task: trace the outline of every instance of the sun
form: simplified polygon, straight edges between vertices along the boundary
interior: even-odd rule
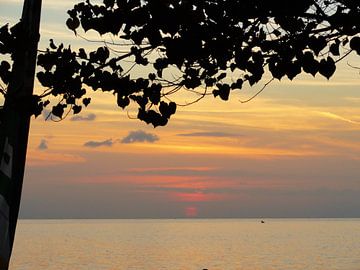
[[[186,217],[191,218],[197,217],[198,215],[198,208],[194,206],[189,206],[185,208],[185,213]]]

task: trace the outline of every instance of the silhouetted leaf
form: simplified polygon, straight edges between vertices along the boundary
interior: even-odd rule
[[[223,100],[226,101],[229,99],[230,90],[230,86],[227,84],[217,84],[218,89],[213,90],[213,93],[215,97],[218,96]]]
[[[130,103],[130,101],[128,97],[126,97],[120,96],[118,93],[117,98],[117,105],[123,109],[129,105]]]
[[[80,47],[78,56],[83,59],[87,59],[87,55],[84,49],[85,48],[81,48]]]
[[[91,98],[84,98],[82,101],[82,102],[86,108],[90,103],[91,101]]]
[[[242,79],[238,79],[236,82],[231,85],[231,89],[242,89],[243,81]]]
[[[360,37],[358,36],[354,37],[350,40],[350,47],[351,49],[356,51],[359,56],[360,54]]]
[[[71,30],[75,32],[75,30],[79,27],[80,23],[80,22],[76,17],[74,18],[68,18],[66,22],[67,27]]]
[[[156,75],[154,73],[150,73],[148,76],[148,78],[152,81],[156,79]]]
[[[317,37],[313,36],[309,38],[309,48],[312,49],[315,54],[316,55],[317,55],[326,47],[327,43],[326,39],[322,36]]]
[[[289,79],[292,80],[299,74],[301,73],[301,66],[300,61],[296,60],[296,61],[289,63],[286,66],[286,74]]]
[[[225,78],[226,77],[226,73],[221,73],[217,78],[218,82],[219,81]]]
[[[64,105],[62,104],[58,104],[55,106],[53,106],[52,110],[52,114],[57,117],[62,118],[64,113]]]
[[[328,79],[333,75],[336,69],[336,66],[334,60],[330,57],[329,56],[326,60],[324,59],[321,60],[319,66],[319,73]]]
[[[57,47],[54,43],[53,39],[50,39],[50,44],[49,45],[51,49],[56,50],[57,48]]]
[[[305,52],[305,53],[301,59],[301,61],[304,72],[312,74],[314,77],[316,74],[319,70],[319,63],[316,59],[315,61],[313,54],[310,52]]]
[[[333,54],[331,55],[338,56],[340,55],[340,51],[339,49],[340,43],[338,42],[336,42],[330,45],[330,52]]]
[[[0,79],[6,84],[8,84],[10,82],[11,74],[11,70],[10,72],[11,65],[6,61],[2,61],[0,65]]]
[[[73,114],[77,114],[81,112],[82,108],[82,106],[78,105],[74,105],[72,106]]]

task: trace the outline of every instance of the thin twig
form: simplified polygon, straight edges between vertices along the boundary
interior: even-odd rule
[[[257,93],[250,98],[246,100],[239,100],[241,104],[247,103],[254,99],[256,97],[262,92],[264,91],[264,89],[276,78],[273,78],[267,82]]]
[[[341,57],[334,62],[337,63],[339,62],[348,56],[353,50],[349,50],[348,52]]]

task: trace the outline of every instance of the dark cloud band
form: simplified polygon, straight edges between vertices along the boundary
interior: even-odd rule
[[[78,115],[74,116],[69,120],[72,121],[94,121],[96,119],[96,115],[91,113],[92,114],[88,114],[87,116]]]
[[[138,130],[140,131],[132,131],[125,137],[121,140],[121,143],[126,144],[134,143],[139,142],[145,142],[154,143],[154,142],[159,140],[159,137],[154,134],[143,132],[145,131]]]
[[[106,146],[110,147],[114,144],[113,143],[112,139],[107,139],[109,140],[101,141],[89,141],[85,143],[84,144],[85,147],[94,148],[100,147],[102,146]]]

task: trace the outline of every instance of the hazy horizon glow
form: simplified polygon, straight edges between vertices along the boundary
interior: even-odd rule
[[[209,97],[192,106],[179,108],[166,127],[155,129],[138,120],[132,120],[116,104],[115,98],[111,94],[93,93],[93,103],[75,119],[70,116],[60,123],[45,120],[41,116],[32,121],[20,217],[26,218],[137,218],[212,217],[360,217],[360,77],[358,70],[348,67],[346,60],[354,66],[360,66],[359,58],[351,57],[339,64],[337,75],[330,81],[318,77],[304,76],[291,82],[285,80],[271,84],[262,94],[249,103],[241,104],[238,100],[244,100],[258,91],[262,85],[231,93],[231,101],[225,102]],[[76,1],[57,2],[53,0],[46,0],[43,9],[41,48],[45,47],[50,37],[56,42],[73,43],[75,47],[87,44],[65,29],[66,10]],[[0,23],[16,20],[21,11],[21,1],[0,1]],[[128,114],[133,117],[137,113],[129,108]],[[179,97],[187,102],[189,97]]]

